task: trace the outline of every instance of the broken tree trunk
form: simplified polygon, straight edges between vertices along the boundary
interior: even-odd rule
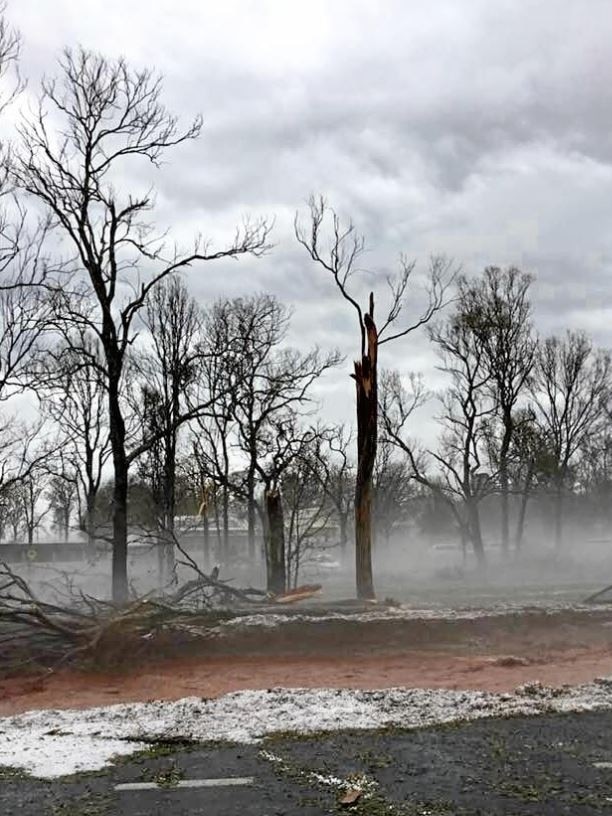
[[[287,587],[284,528],[284,520],[281,495],[278,489],[272,488],[265,491],[265,505],[267,520],[267,589],[274,594],[281,594],[285,592]]]
[[[358,599],[371,599],[375,597],[372,568],[372,479],[377,447],[378,420],[377,373],[377,358],[378,336],[373,317],[374,309],[374,296],[370,293],[369,311],[364,317],[367,339],[367,347],[362,355],[361,361],[356,361],[354,377],[356,384],[357,412],[357,439],[358,453],[355,498],[356,586]]]

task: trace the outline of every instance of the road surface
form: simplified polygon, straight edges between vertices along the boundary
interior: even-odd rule
[[[100,773],[48,781],[28,779],[4,770],[0,779],[0,813],[6,816],[176,816],[191,814],[218,816],[314,816],[344,812],[375,816],[472,816],[481,815],[580,816],[612,813],[612,711],[479,721],[416,731],[397,730],[319,735],[307,738],[278,737],[256,745],[153,746],[147,754],[134,757]],[[338,803],[346,788],[355,785],[356,776],[366,780],[370,796],[363,795],[353,807]]]

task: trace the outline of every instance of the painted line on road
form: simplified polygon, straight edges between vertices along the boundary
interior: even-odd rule
[[[599,761],[601,762],[597,762],[593,763],[594,767],[602,769],[612,769],[612,762],[608,761]]]
[[[115,786],[115,791],[157,790],[162,789],[169,790],[191,788],[206,788],[232,786],[243,786],[252,785],[254,781],[254,777],[234,777],[232,778],[203,779],[181,780],[171,786],[157,783],[158,782],[140,782],[122,783]]]

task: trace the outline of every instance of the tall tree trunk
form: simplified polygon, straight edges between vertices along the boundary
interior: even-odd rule
[[[219,499],[218,490],[215,488],[214,501],[214,515],[216,535],[216,561],[221,563],[222,559],[223,545],[221,513],[219,511]]]
[[[230,562],[229,543],[229,491],[227,486],[225,483],[222,488],[222,514],[223,536],[223,546],[222,563],[226,564]]]
[[[281,494],[279,490],[273,488],[265,490],[265,505],[267,520],[267,590],[275,594],[280,594],[286,591],[287,587],[286,560],[284,530],[284,520]]]
[[[175,434],[174,429],[169,429],[164,442],[163,451],[164,459],[162,497],[163,504],[162,515],[160,572],[160,581],[162,586],[176,581],[175,545],[174,534],[175,530],[176,480],[176,462],[175,458],[176,446]]]
[[[482,538],[482,534],[478,504],[471,496],[467,501],[468,520],[471,540],[476,558],[480,566],[484,566],[486,562],[486,557]]]
[[[501,523],[501,548],[504,556],[508,556],[509,550],[509,487],[507,470],[502,470],[500,466],[500,501]]]
[[[255,538],[256,516],[255,491],[255,476],[253,467],[251,465],[247,477],[247,524],[248,546],[248,556],[251,563],[255,562]]]
[[[559,480],[556,485],[554,500],[554,530],[555,548],[557,553],[561,551],[563,544],[563,484],[562,480]]]
[[[206,509],[202,516],[203,528],[203,571],[208,572],[210,565],[210,532],[207,511]]]
[[[518,553],[522,548],[527,506],[529,501],[534,472],[530,465],[521,494],[521,498],[515,536],[515,548]]]
[[[343,560],[346,556],[346,552],[348,541],[348,521],[347,514],[342,511],[339,515],[339,524],[340,540],[341,556]]]
[[[115,603],[126,603],[128,596],[127,555],[127,537],[128,533],[127,514],[128,492],[128,464],[125,447],[125,427],[119,400],[119,377],[109,376],[109,426],[114,473],[112,508],[113,543],[112,560],[112,598]]]
[[[95,558],[96,550],[96,542],[95,507],[95,498],[92,494],[88,493],[86,500],[86,517],[85,521],[87,540],[87,558],[89,563],[93,563]]]
[[[508,464],[508,457],[513,430],[512,417],[507,411],[504,420],[504,432],[500,449],[499,465],[500,485],[501,536],[502,553],[507,556],[509,552],[510,533],[509,518],[509,487]]]
[[[356,383],[357,423],[357,445],[358,451],[355,496],[356,587],[358,599],[371,599],[375,598],[372,567],[372,516],[373,492],[372,477],[376,457],[378,428],[377,377],[377,348],[378,340],[376,327],[373,319],[374,301],[371,293],[369,313],[364,316],[367,335],[367,348],[360,361],[354,363],[354,376]]]
[[[467,552],[468,544],[470,539],[469,534],[464,524],[459,525],[460,537],[460,543],[462,554],[462,563],[465,567],[467,560]]]

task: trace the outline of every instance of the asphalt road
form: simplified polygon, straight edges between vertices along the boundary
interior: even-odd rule
[[[0,771],[0,814],[6,816],[181,816],[188,813],[216,816],[315,816],[345,812],[367,816],[467,816],[503,814],[507,816],[589,816],[593,814],[612,814],[612,712],[591,713],[482,721],[415,731],[385,731],[345,733],[307,738],[276,738],[256,746],[215,745],[193,746],[153,746],[148,754],[135,757],[103,772],[50,781],[32,780]],[[339,804],[340,786],[355,773],[374,783],[372,796],[362,798],[352,807]],[[192,781],[218,779],[239,779],[241,783],[213,787],[187,787]],[[121,789],[121,785],[139,782],[139,789]]]

